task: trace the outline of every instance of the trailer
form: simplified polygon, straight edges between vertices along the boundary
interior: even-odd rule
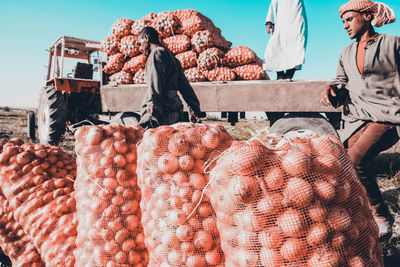
[[[323,106],[319,101],[320,92],[331,80],[306,80],[286,81],[258,80],[256,81],[207,82],[190,83],[191,84],[200,102],[202,112],[229,112],[230,117],[228,121],[235,122],[238,113],[243,111],[250,112],[261,112],[284,113],[284,116],[273,124],[271,128],[271,132],[284,133],[294,130],[309,129],[319,134],[328,133],[337,136],[336,129],[339,128],[341,110],[330,107]],[[101,86],[100,91],[102,110],[105,113],[109,113],[138,112],[147,89],[146,85],[139,85],[129,84],[127,85],[107,85]]]

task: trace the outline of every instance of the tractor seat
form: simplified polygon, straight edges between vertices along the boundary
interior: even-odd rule
[[[92,64],[77,62],[77,63],[75,67],[72,71],[73,73],[73,77],[76,78],[89,79],[93,79],[93,64]]]

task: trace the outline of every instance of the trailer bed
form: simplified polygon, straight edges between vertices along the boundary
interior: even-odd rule
[[[321,105],[319,101],[321,89],[331,81],[329,80],[297,80],[292,82],[288,81],[264,80],[262,81],[243,81],[221,82],[207,82],[191,83],[200,101],[201,108],[202,112],[245,111],[291,112],[339,112],[339,109],[335,109]],[[147,88],[147,85],[138,85],[131,84],[127,85],[118,85],[114,86],[108,85],[100,87],[102,107],[103,112],[126,112],[130,111],[137,112],[139,110]]]

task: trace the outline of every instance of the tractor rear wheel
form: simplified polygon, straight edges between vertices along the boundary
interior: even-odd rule
[[[61,92],[56,90],[53,86],[47,86],[42,88],[40,95],[39,102],[38,115],[38,131],[39,139],[40,143],[45,144],[57,145],[61,136],[65,133],[66,124],[67,106],[63,96]]]

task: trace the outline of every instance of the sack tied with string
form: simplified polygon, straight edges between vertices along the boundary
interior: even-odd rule
[[[186,51],[190,48],[191,44],[191,41],[189,37],[185,35],[181,34],[177,35],[176,35],[163,39],[163,43],[168,50],[174,54],[177,54],[182,53]]]
[[[126,62],[123,67],[123,70],[132,74],[135,74],[139,69],[144,68],[145,68],[146,64],[147,58],[148,57],[143,54],[141,54],[137,56],[132,58],[127,61]]]
[[[18,267],[25,267],[29,266],[36,267],[44,267],[45,265],[41,258],[41,257],[28,235],[26,235],[19,223],[14,219],[14,215],[12,211],[9,207],[8,201],[2,193],[0,193],[0,246],[4,252],[10,259],[13,266]]]
[[[215,47],[210,47],[212,48],[208,48],[199,54],[199,56],[197,60],[197,64],[199,68],[206,70],[210,70],[218,67],[222,65],[222,58],[224,57],[225,53],[219,49]]]
[[[112,55],[108,57],[107,58],[106,64],[103,68],[103,71],[108,74],[113,74],[118,72],[122,70],[124,66],[125,61],[124,56],[123,54],[118,52],[118,53]]]
[[[180,62],[182,69],[185,70],[192,67],[196,66],[197,62],[197,54],[193,51],[187,51],[177,54],[176,53],[176,57]]]
[[[204,31],[199,31],[194,34],[191,40],[192,46],[194,50],[198,53],[200,53],[206,49],[210,47],[217,47],[224,51],[229,50],[229,49],[232,45],[232,43],[228,41],[220,34],[207,30],[202,30]]]
[[[234,68],[234,71],[238,79],[243,80],[269,80],[268,76],[262,67],[262,66],[255,64],[246,64],[248,65],[244,65]]]
[[[105,38],[100,42],[101,48],[101,50],[107,54],[108,56],[113,55],[119,52],[119,46],[120,38],[116,36],[112,35]]]
[[[121,39],[119,45],[119,49],[122,54],[127,57],[133,57],[137,56],[140,52],[139,46],[137,44],[137,37],[133,35],[127,35]]]
[[[145,70],[143,69],[139,69],[135,74],[133,78],[134,85],[135,84],[144,84],[145,82]]]
[[[194,67],[185,70],[184,73],[189,82],[201,82],[206,81],[207,78],[206,77],[203,71],[198,67]]]
[[[125,18],[121,18],[123,19],[117,19],[113,24],[111,28],[111,31],[113,35],[118,37],[121,38],[126,36],[130,34],[132,25],[134,22],[133,20]]]
[[[383,266],[382,252],[378,240],[378,229],[370,211],[365,190],[359,181],[349,158],[339,140],[331,136],[326,135],[307,138],[297,138],[292,141],[278,140],[273,138],[265,139],[263,143],[256,139],[245,142],[235,142],[218,160],[210,176],[210,198],[217,217],[217,226],[220,233],[222,249],[225,255],[226,266]]]
[[[231,81],[235,80],[236,76],[235,72],[231,69],[226,67],[217,67],[217,68],[210,70],[204,72],[208,80],[213,81]]]
[[[110,76],[110,81],[113,81],[120,85],[123,84],[131,84],[133,80],[133,78],[132,74],[125,71],[122,71],[115,73]]]
[[[141,197],[141,192],[137,184],[136,169],[137,156],[136,147],[137,142],[141,140],[144,130],[140,126],[128,127],[115,124],[101,126],[83,126],[75,133],[78,168],[78,175],[75,183],[78,224],[78,233],[76,241],[77,246],[76,257],[77,266],[146,266],[148,261],[144,240],[139,204]]]
[[[75,203],[73,185],[76,175],[76,167],[75,160],[59,148],[50,145],[34,144],[17,144],[9,142],[3,146],[3,150],[0,156],[0,186],[3,193],[8,202],[9,209],[13,212],[15,219],[32,241],[46,266],[74,266],[75,259],[73,254],[76,248],[75,244],[77,224],[75,216]]]
[[[149,254],[149,266],[223,266],[224,258],[220,245],[219,236],[216,226],[216,218],[209,199],[209,192],[206,186],[208,182],[208,174],[204,168],[211,169],[213,166],[212,162],[206,164],[211,158],[218,155],[228,148],[233,140],[222,126],[210,126],[185,123],[179,123],[171,126],[163,126],[146,131],[142,141],[138,147],[138,183],[142,191],[142,200],[140,205],[143,213],[142,220],[145,236],[145,241]]]

